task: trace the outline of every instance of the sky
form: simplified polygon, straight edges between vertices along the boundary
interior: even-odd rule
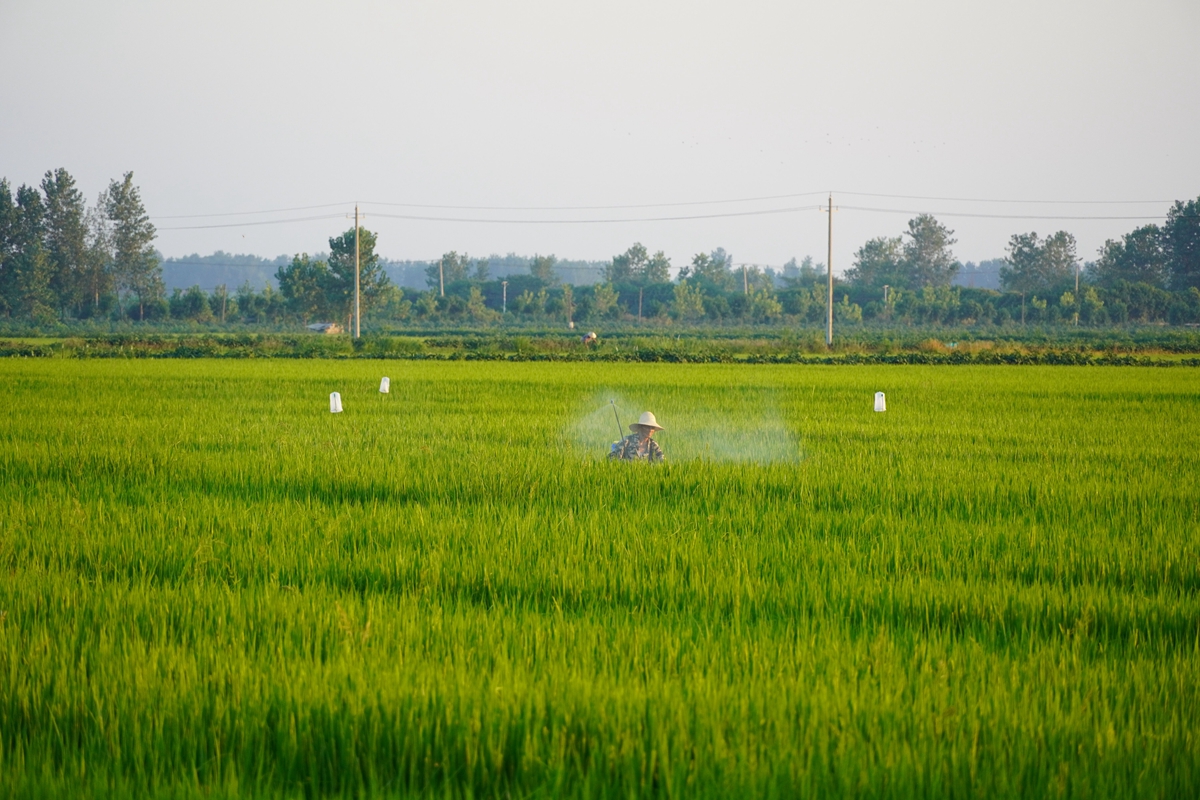
[[[696,253],[723,246],[738,262],[779,266],[792,257],[826,260],[828,217],[817,208],[834,192],[833,262],[836,273],[850,267],[855,250],[871,237],[899,235],[915,212],[933,212],[956,233],[955,254],[963,261],[1001,257],[1013,232],[1070,230],[1085,261],[1107,240],[1164,215],[1172,200],[1200,197],[1200,4],[1192,0],[1097,0],[740,2],[469,2],[457,0],[406,2],[175,2],[0,0],[0,173],[14,185],[39,182],[47,169],[65,167],[92,201],[110,180],[132,170],[166,256],[222,251],[269,256],[326,250],[328,237],[347,229],[357,200],[386,258],[422,260],[447,252],[545,254],[577,259],[607,259],[638,241],[682,267]],[[1122,219],[1030,219],[1042,216]]]

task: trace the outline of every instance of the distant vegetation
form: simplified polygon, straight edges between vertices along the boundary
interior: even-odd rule
[[[152,246],[156,234],[129,174],[112,184],[89,209],[70,175],[61,169],[47,173],[40,187],[12,187],[0,179],[0,322],[9,332],[99,330],[135,321],[165,330],[180,324],[281,329],[321,320],[348,324],[353,298],[353,229],[331,238],[329,253],[268,259],[223,253],[162,260]],[[929,214],[916,216],[899,236],[874,238],[858,248],[851,268],[835,282],[834,317],[839,332],[862,326],[960,326],[1008,330],[1018,326],[1200,325],[1200,201],[1175,202],[1162,226],[1146,225],[1104,244],[1095,261],[1082,262],[1070,232],[1013,234],[1004,258],[962,265],[953,254],[954,233]],[[821,265],[806,257],[776,268],[737,263],[722,248],[700,253],[678,268],[664,255],[637,243],[605,262],[566,261],[553,255],[472,257],[452,251],[433,262],[388,262],[376,254],[376,233],[360,228],[364,324],[369,331],[399,326],[428,328],[639,324],[657,327],[818,327],[826,317],[828,289]]]

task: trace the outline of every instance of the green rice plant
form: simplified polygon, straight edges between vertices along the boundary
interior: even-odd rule
[[[6,796],[177,797],[1183,797],[1200,795],[1200,503],[1200,371],[1108,367],[737,366],[201,359],[164,361],[1,360],[8,409],[0,425],[0,792]],[[610,399],[626,424],[648,408],[663,422],[664,466],[610,464],[603,458],[619,432]],[[872,412],[874,391],[888,392],[888,412]],[[341,392],[345,413],[329,414],[329,392]]]

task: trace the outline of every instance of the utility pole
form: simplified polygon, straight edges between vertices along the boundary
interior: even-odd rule
[[[501,281],[502,285],[502,314],[506,314],[507,298],[507,287],[508,281]]]
[[[440,296],[444,297],[444,255],[439,261],[439,288]]]
[[[638,318],[638,322],[640,323],[642,318],[642,311],[643,293],[644,287],[639,286]]]
[[[832,262],[832,222],[834,210],[832,203],[832,194],[830,193],[828,206],[825,210],[829,213],[828,228],[828,244],[827,261],[828,283],[827,308],[827,328],[826,339],[827,347],[832,347],[833,335],[833,285]]]
[[[355,309],[354,313],[355,319],[355,328],[354,337],[359,339],[361,331],[360,288],[360,263],[359,240],[359,208],[356,203],[355,210],[355,230],[354,234],[355,248]]]
[[[222,326],[226,320],[227,288],[227,287],[224,283],[221,288],[222,288],[221,320]]]
[[[747,265],[743,263],[743,291],[744,295],[748,295],[748,286],[747,269]]]

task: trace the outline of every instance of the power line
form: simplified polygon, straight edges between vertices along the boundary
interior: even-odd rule
[[[1043,204],[1076,205],[1103,204],[1112,205],[1157,204],[1171,203],[1171,200],[1025,200],[968,198],[887,194],[868,193],[844,191],[838,193],[856,196],[875,197],[899,199],[933,200],[942,201],[991,203],[1006,204]]]
[[[361,205],[442,210],[484,211],[554,211],[617,210],[699,206],[768,201],[822,195],[824,191],[815,191],[761,196],[707,200],[635,204],[515,206],[511,205],[461,205],[365,201]],[[1012,204],[1087,205],[1122,205],[1165,204],[1171,200],[1062,200],[1028,199],[976,198],[873,193],[840,191],[836,193],[854,196],[958,202]],[[152,219],[193,219],[256,215],[348,206],[348,202],[248,211],[183,215],[155,215]]]
[[[340,207],[350,205],[347,203],[332,203],[319,205],[252,211],[184,215],[155,215],[151,219],[180,219],[203,218],[252,215],[270,213],[280,213],[294,211],[309,210],[321,208]]]
[[[768,215],[788,213],[811,210],[815,210],[818,206],[803,206],[751,211],[678,216],[629,218],[565,219],[509,219],[442,217],[375,213],[371,216],[377,217],[419,221],[453,222],[466,223],[521,224],[591,224],[675,221]]]
[[[475,206],[380,202],[376,201],[364,202],[363,205],[372,205],[449,210],[533,211],[621,210],[630,209],[675,207],[725,204],[786,199],[819,195],[824,193],[819,191],[744,198],[641,204],[565,206]]]
[[[939,217],[958,217],[1033,220],[1122,220],[1130,221],[1163,219],[1164,215],[1146,216],[1101,216],[1079,215],[1040,215],[996,214],[961,212],[955,212],[884,208],[840,206],[844,209],[860,211],[885,213],[928,214]]]
[[[223,228],[242,227],[279,224],[339,218],[344,218],[345,214],[332,214],[290,219],[235,223],[224,223],[203,225],[161,227],[157,230],[189,230]]]

